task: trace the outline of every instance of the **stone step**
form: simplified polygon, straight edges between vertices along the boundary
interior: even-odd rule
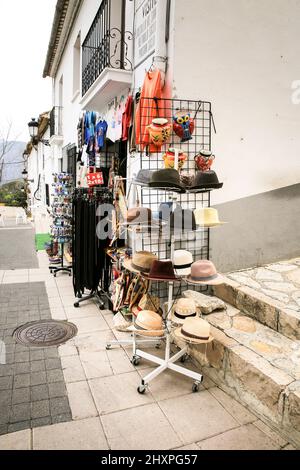
[[[209,345],[192,345],[189,352],[199,365],[205,376],[209,377],[222,389],[247,407],[270,426],[274,428],[300,448],[300,342],[292,340],[242,313],[237,309],[228,304],[227,311],[222,311],[210,314],[205,317],[211,325],[215,340]],[[183,346],[182,342],[179,346]]]
[[[233,280],[226,276],[224,284],[214,287],[214,294],[221,299],[230,304],[249,316],[272,329],[293,340],[300,340],[300,306],[298,310],[294,305],[290,306],[265,294],[261,291],[247,286]]]

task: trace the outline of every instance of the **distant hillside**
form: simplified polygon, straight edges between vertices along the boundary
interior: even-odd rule
[[[4,157],[4,163],[2,175],[2,180],[0,181],[0,185],[6,183],[10,181],[14,181],[22,178],[22,172],[24,168],[24,164],[20,163],[14,164],[14,162],[23,162],[23,153],[26,147],[26,143],[17,141],[15,141],[11,149]],[[2,142],[0,142],[0,147],[1,149]]]

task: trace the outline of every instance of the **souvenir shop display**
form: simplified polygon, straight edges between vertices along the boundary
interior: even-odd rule
[[[51,273],[53,273],[55,278],[58,272],[67,272],[71,277],[72,270],[71,266],[64,266],[65,250],[69,249],[71,252],[72,228],[73,223],[72,216],[72,195],[74,184],[73,175],[66,173],[53,174],[54,179],[53,188],[54,192],[52,206],[52,217],[51,234],[53,242],[61,248],[56,251],[59,253],[59,257],[49,259],[51,264],[49,268]]]
[[[133,336],[133,354],[132,363],[136,366],[143,357],[159,366],[142,379],[138,392],[144,394],[150,382],[168,368],[194,380],[193,391],[197,391],[203,378],[201,374],[175,364],[180,359],[183,364],[188,354],[189,344],[208,344],[213,340],[208,323],[200,318],[201,310],[194,299],[182,297],[188,286],[190,291],[205,296],[200,292],[208,292],[209,286],[223,282],[214,265],[209,260],[210,247],[209,240],[210,229],[222,224],[215,209],[210,211],[210,192],[221,187],[217,174],[210,169],[214,158],[211,152],[211,132],[214,125],[210,102],[163,98],[161,93],[152,92],[160,81],[158,71],[151,71],[145,77],[145,85],[142,89],[135,118],[135,124],[137,131],[136,140],[140,153],[140,168],[133,182],[140,189],[138,198],[141,207],[151,211],[152,219],[148,218],[148,227],[142,227],[138,224],[128,228],[131,234],[132,257],[124,260],[122,264],[125,274],[135,272],[141,284],[148,280],[147,292],[143,293],[132,308],[133,324],[129,329]],[[141,349],[138,345],[142,338],[165,341],[165,357],[162,359]],[[153,124],[167,125],[173,118],[173,126],[167,141],[163,142],[158,132]],[[177,354],[171,355],[171,342],[174,334],[181,339],[180,344],[185,344]],[[123,340],[107,343],[107,350],[115,343],[123,343]],[[156,231],[154,223],[155,219],[161,221]],[[158,309],[158,303],[163,307],[161,316]]]

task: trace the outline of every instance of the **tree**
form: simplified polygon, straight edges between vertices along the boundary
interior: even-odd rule
[[[2,180],[4,161],[4,159],[5,155],[12,149],[15,144],[16,137],[15,139],[11,139],[12,123],[11,121],[8,121],[6,131],[1,128],[0,129],[0,184]]]

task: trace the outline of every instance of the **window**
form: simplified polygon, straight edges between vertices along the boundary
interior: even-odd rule
[[[81,37],[79,32],[73,49],[73,96],[75,96],[78,92],[79,94],[80,86],[80,59],[81,41]]]

